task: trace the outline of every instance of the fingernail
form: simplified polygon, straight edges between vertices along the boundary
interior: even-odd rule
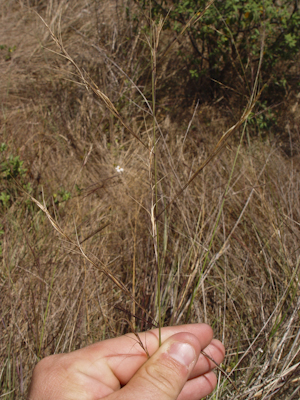
[[[176,342],[171,345],[171,346],[168,352],[169,355],[183,365],[187,367],[188,367],[194,362],[196,358],[196,354],[194,349],[190,344],[184,343]]]

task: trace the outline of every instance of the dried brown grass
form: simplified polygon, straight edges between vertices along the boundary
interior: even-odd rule
[[[16,48],[7,62],[1,53],[1,141],[8,145],[8,153],[20,156],[28,169],[26,179],[33,187],[32,196],[45,205],[53,220],[74,243],[80,242],[84,252],[90,255],[95,265],[105,266],[109,274],[105,274],[81,255],[77,248],[58,236],[41,209],[29,203],[25,194],[20,190],[9,208],[1,207],[1,223],[3,227],[0,278],[1,321],[0,386],[5,399],[24,399],[33,367],[39,358],[57,352],[70,351],[102,339],[125,333],[135,324],[137,330],[148,329],[148,317],[108,275],[115,277],[156,320],[156,268],[151,221],[152,194],[151,167],[152,122],[146,104],[124,73],[139,85],[139,89],[148,96],[150,90],[149,55],[143,30],[143,16],[138,24],[126,19],[126,8],[110,0],[105,4],[95,1],[89,5],[79,0],[69,5],[65,1],[37,2],[0,2],[0,35],[2,43]],[[228,350],[224,366],[239,389],[238,393],[221,377],[214,398],[288,398],[298,388],[299,336],[298,266],[299,262],[299,165],[297,156],[289,159],[275,141],[258,139],[249,124],[246,128],[246,138],[240,151],[217,229],[214,234],[216,222],[235,157],[240,129],[227,147],[204,170],[170,206],[165,219],[159,218],[163,240],[160,249],[163,268],[162,285],[162,308],[165,325],[196,321],[210,323]],[[176,102],[182,94],[178,88],[176,94],[169,91],[158,99],[157,118],[162,135],[158,144],[160,182],[158,186],[161,211],[211,153],[223,132],[238,121],[238,116],[210,103],[182,110],[178,119]],[[122,119],[147,146],[141,145],[109,111],[96,95],[81,84],[71,63],[46,49],[57,51],[48,29],[28,6],[33,7],[45,20],[75,62],[111,101]],[[158,68],[158,86],[165,78],[167,67],[176,60],[176,45]],[[288,145],[292,154],[297,150],[296,123],[289,125],[290,139]],[[200,284],[189,317],[186,322],[191,296],[198,280]],[[167,32],[161,40],[166,45],[172,41]],[[205,271],[201,267],[212,242]],[[124,168],[123,174],[116,171],[117,164]],[[63,197],[67,192],[72,196],[66,202]],[[195,110],[195,114],[188,133],[187,128]],[[138,12],[132,2],[130,12]],[[2,179],[1,191],[5,189]]]

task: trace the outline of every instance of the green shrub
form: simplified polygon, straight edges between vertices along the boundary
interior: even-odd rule
[[[58,193],[54,193],[53,195],[54,203],[60,205],[65,202],[66,202],[71,199],[72,196],[71,193],[63,188],[61,188]]]
[[[11,56],[14,51],[16,50],[16,46],[10,47],[6,45],[0,45],[0,54],[2,54],[5,61],[7,61],[11,60]]]
[[[242,81],[236,77],[239,75],[246,87],[250,85],[253,78],[253,70],[257,67],[260,55],[263,32],[265,32],[264,60],[262,72],[268,77],[279,72],[276,68],[280,62],[284,61],[284,67],[280,67],[280,76],[284,78],[299,51],[300,39],[300,16],[298,8],[298,1],[260,0],[216,0],[200,20],[188,28],[188,37],[190,44],[190,50],[181,52],[181,55],[189,66],[190,79],[199,81],[205,77],[235,86],[235,81]],[[168,16],[164,27],[179,33],[195,13],[203,10],[208,1],[198,0],[177,0],[169,1],[161,0],[152,2],[152,16]],[[139,0],[139,4],[144,8],[149,7],[149,0]]]
[[[0,144],[0,205],[5,209],[9,208],[19,195],[19,189],[15,184],[16,180],[27,192],[31,193],[31,187],[30,183],[26,181],[25,177],[28,170],[23,166],[24,162],[20,160],[20,156],[15,156],[11,154],[7,155],[7,147],[5,143]]]

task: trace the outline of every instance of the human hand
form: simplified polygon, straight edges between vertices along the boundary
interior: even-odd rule
[[[218,363],[222,362],[225,353],[224,346],[217,340],[213,339],[212,328],[205,324],[193,324],[162,328],[162,346],[158,347],[158,329],[138,334],[150,356],[149,360],[139,344],[135,335],[130,334],[100,342],[67,354],[52,355],[40,361],[34,369],[28,400],[98,400],[102,399],[111,400],[155,400],[198,400],[210,394],[216,385],[216,377],[212,371],[215,364],[199,352],[203,350]]]

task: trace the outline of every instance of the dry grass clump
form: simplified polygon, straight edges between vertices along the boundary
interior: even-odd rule
[[[153,125],[151,113],[151,67],[149,61],[147,17],[141,15],[138,22],[131,17],[140,10],[131,2],[129,17],[125,7],[117,2],[83,2],[79,0],[71,5],[64,1],[38,2],[0,2],[1,19],[0,38],[11,49],[10,58],[6,57],[7,48],[1,51],[1,141],[8,146],[1,153],[1,169],[11,153],[25,162],[13,180],[1,176],[1,254],[0,284],[1,312],[0,387],[5,399],[24,399],[33,367],[40,358],[56,352],[70,351],[94,342],[130,331],[134,325],[137,331],[147,329],[158,320],[157,299],[157,260],[153,235],[154,217]],[[164,325],[188,322],[207,322],[213,326],[216,337],[224,341],[227,351],[224,368],[238,387],[238,393],[221,374],[217,390],[210,399],[296,398],[298,391],[299,336],[299,168],[297,156],[288,159],[282,147],[294,155],[299,146],[294,124],[290,129],[290,141],[280,147],[276,141],[254,135],[254,125],[247,123],[240,148],[238,143],[243,131],[242,124],[228,144],[191,183],[182,194],[176,196],[213,150],[223,133],[240,119],[241,110],[229,110],[207,102],[178,111],[168,91],[158,98],[157,111],[158,209],[161,214],[157,221],[161,239],[158,247],[162,271],[161,309]],[[176,44],[158,69],[157,85],[164,79],[168,66],[176,61]],[[18,186],[23,186],[47,211],[66,236],[60,236],[45,215]],[[68,60],[53,53],[63,51],[53,41],[49,30],[32,10],[41,15],[78,68]],[[116,109],[114,116],[97,93],[96,85]],[[167,32],[161,39],[163,44],[171,41]],[[77,71],[91,86],[87,90]],[[2,193],[9,194],[10,199],[4,202]],[[81,249],[93,262],[82,256]],[[173,94],[175,100],[184,92]],[[118,173],[117,165],[125,170]],[[293,117],[297,121],[296,108]]]

